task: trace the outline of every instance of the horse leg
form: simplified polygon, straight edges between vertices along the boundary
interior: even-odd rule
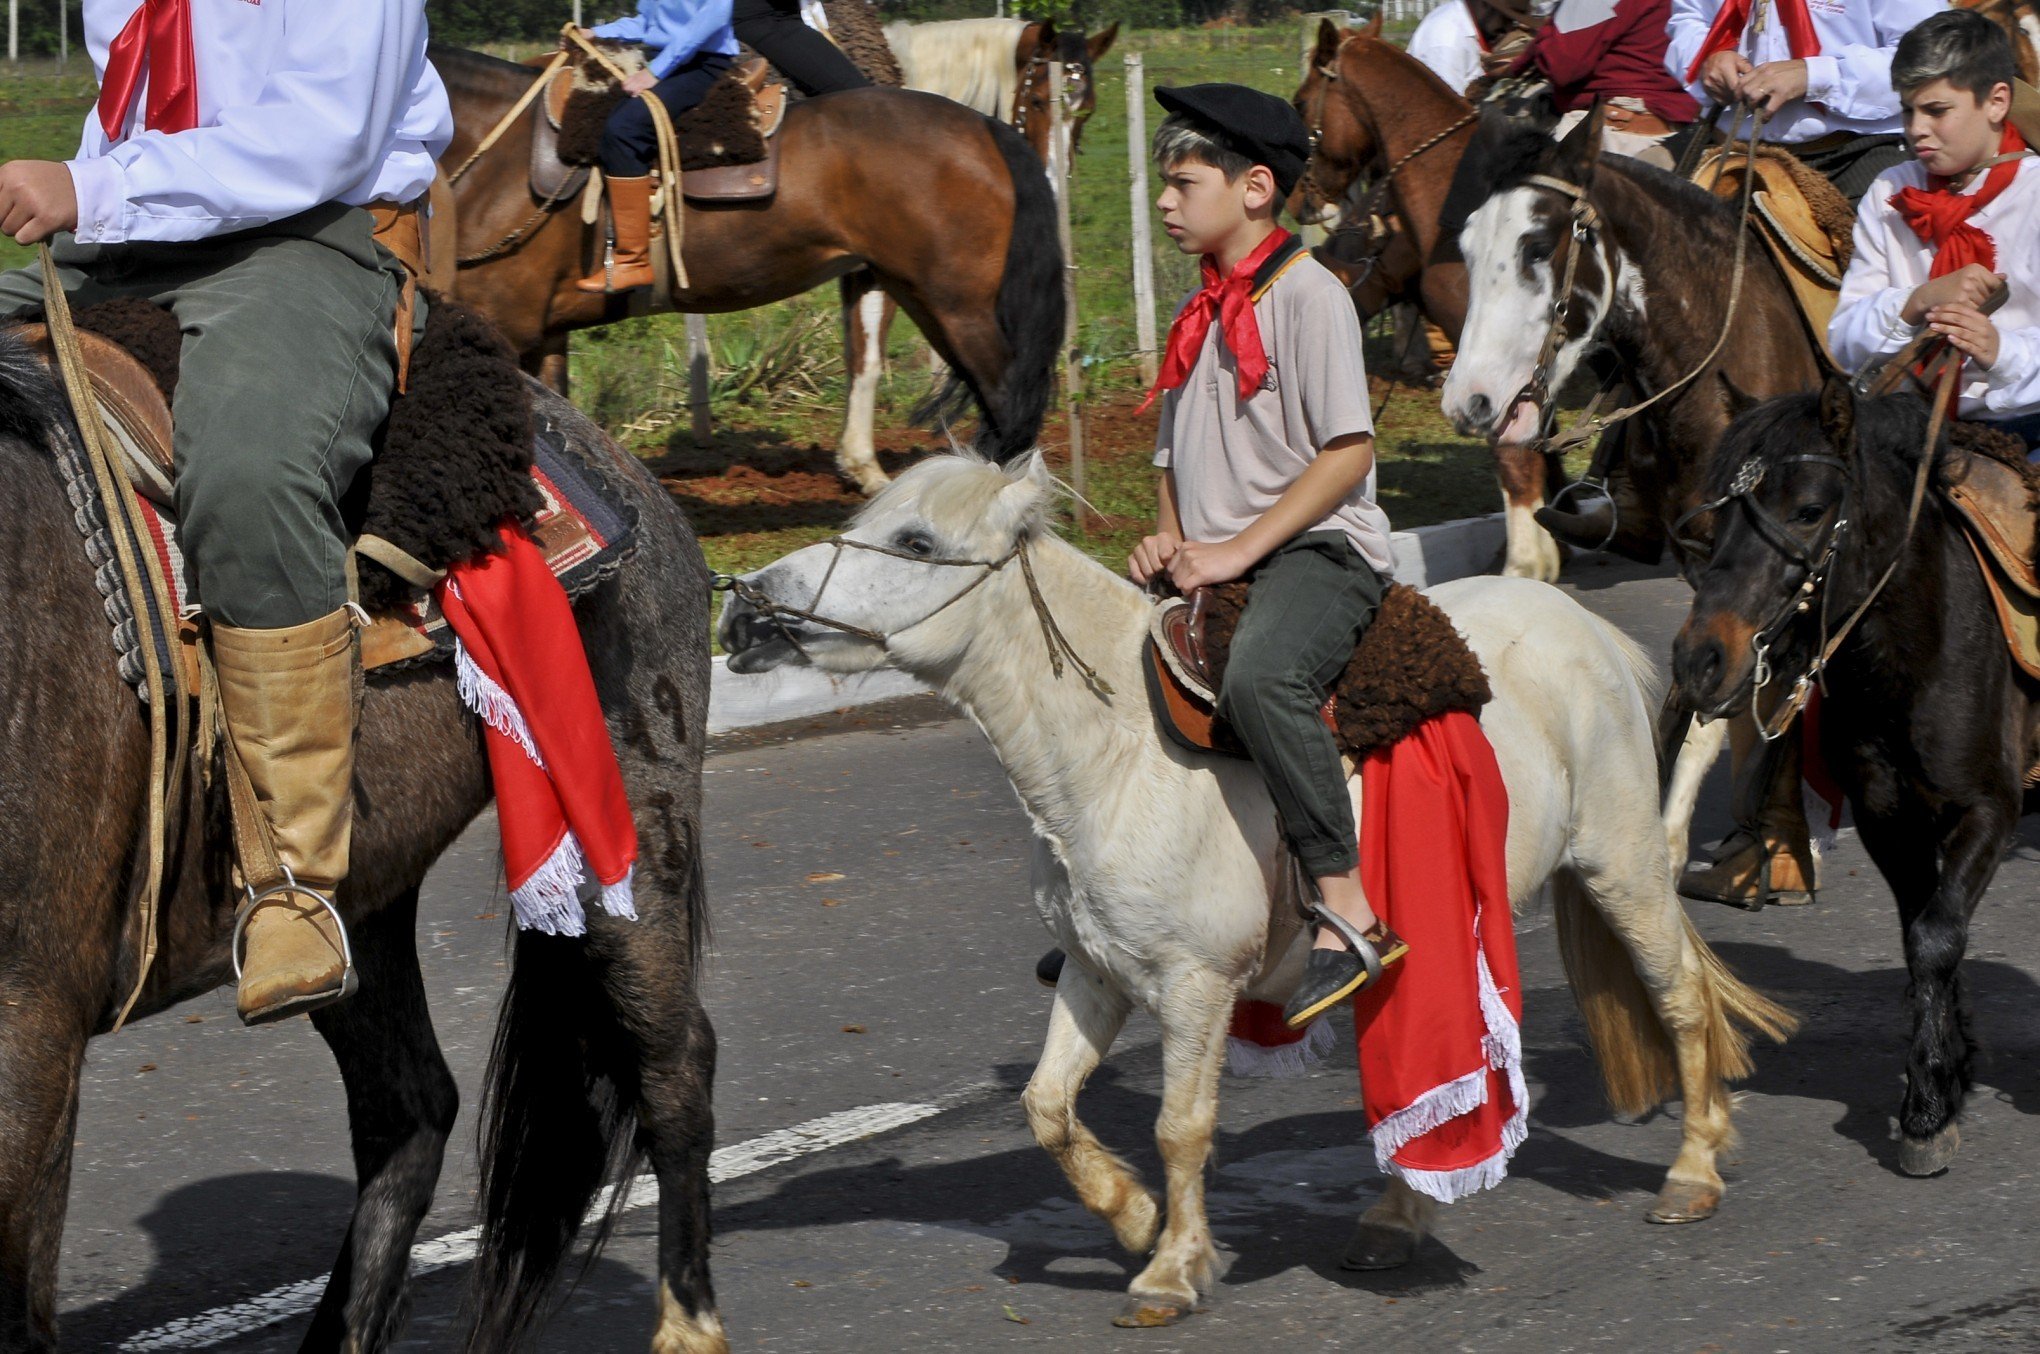
[[[8,1107],[0,1120],[0,1349],[11,1351],[53,1351],[58,1348],[55,1316],[57,1275],[79,1100],[79,1077],[87,1035],[80,1020],[80,1003],[48,990],[15,967],[0,985],[10,995],[0,1010],[0,1102]]]
[[[894,308],[869,269],[860,269],[840,279],[845,329],[845,363],[850,386],[837,457],[838,472],[864,493],[873,494],[890,482],[876,460],[874,435],[876,391],[883,372],[885,343]]]
[[[1560,575],[1561,557],[1557,541],[1536,522],[1533,514],[1544,505],[1546,467],[1544,455],[1529,446],[1501,443],[1493,448],[1503,494],[1506,543],[1502,575],[1531,578],[1554,583]]]
[[[1126,1020],[1130,1008],[1126,997],[1089,973],[1074,956],[1065,962],[1056,994],[1043,1053],[1023,1095],[1023,1104],[1036,1142],[1053,1157],[1085,1207],[1109,1223],[1121,1245],[1135,1254],[1145,1254],[1154,1244],[1159,1221],[1158,1206],[1129,1165],[1105,1147],[1077,1117],[1075,1101],[1083,1085],[1102,1060]]]
[[[350,930],[356,966],[369,999],[344,1002],[315,1011],[311,1020],[334,1054],[346,1086],[358,1183],[357,1204],[333,1272],[300,1348],[367,1353],[389,1347],[405,1321],[409,1251],[417,1229],[430,1206],[460,1097],[432,1030],[414,939],[418,892],[414,887],[384,908],[353,923]]]
[[[1665,797],[1663,817],[1670,862],[1674,869],[1681,869],[1688,857],[1692,821],[1697,808],[1697,800],[1707,775],[1719,757],[1722,746],[1728,737],[1727,721],[1716,720],[1704,725],[1695,720],[1690,723],[1679,750]]]
[[[1128,1301],[1114,1325],[1134,1327],[1168,1325],[1191,1313],[1213,1276],[1217,1260],[1205,1212],[1204,1173],[1217,1120],[1219,1076],[1225,1053],[1226,1033],[1237,992],[1235,984],[1217,974],[1194,971],[1180,978],[1164,998],[1158,1013],[1162,1027],[1164,1090],[1156,1134],[1167,1177],[1166,1221],[1149,1266],[1131,1283]]]
[[[1407,1265],[1413,1259],[1425,1235],[1429,1232],[1437,1210],[1436,1201],[1414,1190],[1402,1179],[1391,1175],[1381,1198],[1362,1215],[1340,1263],[1343,1269],[1362,1271],[1383,1270]]]
[[[1959,966],[1965,950],[1970,917],[1994,875],[2009,840],[2015,814],[1997,803],[1973,805],[1939,840],[1940,877],[1929,889],[1900,893],[1899,903],[1910,982],[1913,1034],[1907,1065],[1907,1086],[1900,1113],[1901,1143],[1900,1167],[1907,1175],[1928,1176],[1949,1169],[1961,1141],[1956,1119],[1972,1081],[1971,1044],[1963,1010]]]
[[[521,365],[525,371],[562,398],[569,397],[568,337],[563,333],[544,338],[535,348],[523,355]]]

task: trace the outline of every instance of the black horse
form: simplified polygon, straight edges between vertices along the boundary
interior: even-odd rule
[[[466,1349],[516,1349],[531,1334],[602,1184],[649,1164],[659,1180],[659,1349],[696,1354],[726,1350],[708,1279],[708,1181],[714,1036],[695,992],[695,964],[705,920],[698,817],[708,680],[707,567],[689,526],[657,482],[567,403],[532,385],[536,408],[574,447],[582,469],[639,512],[638,550],[623,568],[579,599],[575,610],[633,807],[640,842],[635,923],[596,915],[584,940],[518,932],[483,1111],[480,1248],[472,1276]],[[52,451],[75,434],[67,406],[27,347],[0,328],[0,601],[11,635],[0,656],[0,800],[11,828],[0,837],[0,1351],[55,1350],[58,1263],[86,1041],[109,1028],[137,975],[136,877],[150,750],[143,709],[117,673],[102,601]],[[451,665],[368,680],[357,751],[352,871],[340,894],[362,983],[355,997],[311,1015],[345,1081],[359,1191],[354,1214],[302,1348],[367,1352],[387,1348],[404,1321],[410,1243],[431,1202],[458,1097],[432,1028],[414,940],[421,879],[491,798],[479,728],[459,699]],[[143,1017],[232,981],[228,945],[235,908],[220,778],[193,777],[171,828],[157,956],[134,1014]]]
[[[1745,713],[1760,681],[1795,682],[1866,598],[1870,603],[1827,664],[1819,723],[1819,748],[1856,817],[1864,845],[1895,894],[1902,924],[1914,1025],[1901,1115],[1901,1169],[1927,1176],[1950,1166],[1960,1141],[1956,1120],[1971,1082],[1971,1046],[1959,974],[1971,914],[1992,879],[2021,814],[2039,806],[2023,790],[2024,774],[2035,762],[2040,686],[2017,667],[2001,634],[1979,565],[1948,502],[1930,488],[1909,533],[1909,506],[1929,427],[1927,405],[1911,393],[1859,399],[1844,380],[1830,379],[1820,391],[1771,399],[1739,413],[1724,437],[1715,463],[1713,545],[1674,650],[1675,695],[1704,717]],[[1943,433],[1932,452],[1936,477],[1960,476],[1965,456]]]

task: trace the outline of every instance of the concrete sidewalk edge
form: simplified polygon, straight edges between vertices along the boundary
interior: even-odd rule
[[[708,728],[710,735],[811,717],[850,707],[925,693],[928,688],[904,674],[887,669],[841,677],[806,667],[786,667],[755,675],[730,674],[725,656],[714,658]],[[1502,550],[1505,535],[1502,515],[1498,513],[1392,533],[1397,579],[1420,588],[1488,571]]]

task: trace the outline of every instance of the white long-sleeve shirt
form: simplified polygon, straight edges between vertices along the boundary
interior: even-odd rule
[[[640,0],[638,13],[592,29],[596,37],[632,42],[656,49],[648,60],[648,67],[660,80],[672,75],[679,66],[702,51],[734,56],[740,51],[732,27],[732,0]]]
[[[1900,102],[1890,80],[1891,57],[1900,38],[1918,23],[1948,8],[1946,0],[1806,0],[1821,53],[1807,59],[1807,96],[1784,105],[1765,127],[1763,140],[1787,144],[1814,140],[1833,133],[1888,134],[1901,132]],[[1723,0],[1673,0],[1666,65],[1676,78],[1684,82]],[[1772,9],[1774,0],[1753,0],[1752,16],[1735,48],[1754,65],[1793,59],[1785,30]],[[1705,106],[1713,103],[1696,78],[1688,91]]]
[[[66,163],[77,189],[80,243],[199,240],[271,223],[330,202],[411,201],[430,188],[436,160],[453,137],[452,115],[444,86],[426,57],[427,29],[424,0],[190,0],[197,98],[197,126],[179,132],[145,130],[146,81],[131,105],[123,137],[109,141],[96,109],[88,113],[78,155]],[[84,34],[97,74],[104,76],[109,46],[141,4],[140,0],[85,0]]]
[[[1992,237],[1997,247],[1996,271],[2007,278],[2009,298],[1990,318],[2000,333],[1998,358],[1986,372],[1969,362],[1957,404],[1960,418],[1999,422],[2040,412],[2040,233],[2040,159],[2021,159],[2013,184],[1969,220]],[[1889,169],[1877,178],[1861,200],[1854,230],[1854,251],[1827,334],[1835,360],[1851,372],[1902,348],[1919,330],[1899,317],[1910,294],[1928,280],[1934,250],[1914,234],[1888,199],[1905,187],[1926,187],[1926,170],[1916,162]],[[1985,180],[1980,174],[1966,191],[1973,194]]]
[[[1467,86],[1482,75],[1481,58],[1485,49],[1466,0],[1446,0],[1425,16],[1412,36],[1407,48],[1408,54],[1436,73],[1454,93],[1463,94]]]

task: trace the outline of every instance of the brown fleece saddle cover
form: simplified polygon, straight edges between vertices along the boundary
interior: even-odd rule
[[[1837,304],[1839,288],[1853,253],[1854,214],[1845,198],[1824,176],[1787,152],[1774,146],[1759,145],[1753,165],[1744,141],[1705,152],[1690,179],[1732,204],[1739,204],[1747,175],[1755,172],[1751,224],[1790,287],[1810,336],[1820,352],[1827,352],[1827,328]]]
[[[1445,613],[1413,587],[1390,584],[1373,620],[1319,711],[1343,753],[1356,761],[1399,740],[1433,716],[1457,709],[1476,713],[1491,697],[1490,685],[1477,659]],[[1215,708],[1231,640],[1248,600],[1251,585],[1243,580],[1164,600],[1153,611],[1144,669],[1151,703],[1166,734],[1191,749],[1244,757],[1245,749]]]
[[[1950,447],[1937,470],[1937,486],[1951,507],[1978,562],[2011,656],[2026,675],[2040,680],[2040,570],[2036,570],[2036,546],[2040,546],[2040,483],[2018,438],[1985,424],[1957,423],[1950,427]]]

